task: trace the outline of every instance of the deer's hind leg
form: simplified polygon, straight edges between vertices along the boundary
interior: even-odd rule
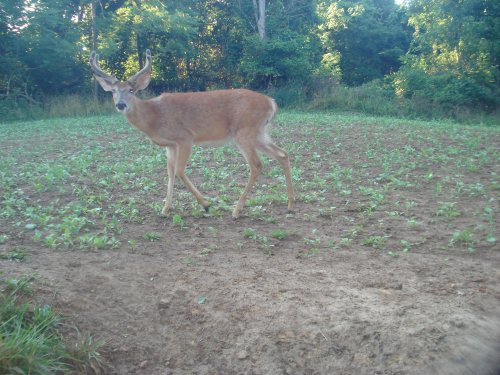
[[[257,145],[257,149],[268,156],[277,160],[280,164],[284,172],[285,180],[287,189],[288,201],[288,211],[292,212],[295,200],[291,172],[291,168],[288,154],[282,149],[274,144],[268,135],[264,134],[265,135],[258,139]]]
[[[240,212],[244,206],[248,195],[255,183],[261,172],[262,168],[262,163],[260,159],[257,154],[256,150],[255,139],[250,138],[246,140],[244,136],[234,138],[236,143],[249,165],[250,170],[250,174],[246,185],[243,192],[240,197],[234,209],[232,214],[233,218],[239,218]]]

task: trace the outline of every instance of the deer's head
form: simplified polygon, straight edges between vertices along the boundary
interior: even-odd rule
[[[120,82],[117,78],[108,74],[101,69],[98,60],[100,56],[93,51],[90,58],[90,64],[96,79],[104,90],[112,92],[116,109],[120,112],[127,112],[133,110],[134,105],[135,93],[146,88],[150,82],[151,76],[151,52],[148,48],[146,52],[146,62],[144,68],[124,82]]]

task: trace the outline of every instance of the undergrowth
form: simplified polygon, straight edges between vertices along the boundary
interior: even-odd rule
[[[494,126],[500,125],[500,111],[494,109],[487,112],[481,109],[462,106],[446,106],[421,98],[405,98],[396,96],[393,90],[380,82],[376,81],[357,87],[350,87],[336,83],[319,81],[310,83],[309,87],[291,84],[281,87],[268,89],[266,94],[276,99],[281,108],[292,109],[292,108],[311,111],[333,111],[343,113],[360,113],[379,116],[387,116],[412,119],[437,120],[451,119],[461,123]],[[45,98],[43,102],[38,104],[17,102],[9,103],[0,101],[0,117],[5,121],[11,121],[103,115],[115,113],[114,106],[110,97],[106,96],[97,100],[89,96],[75,94],[71,95]],[[147,97],[157,96],[153,93],[148,91],[141,95]]]

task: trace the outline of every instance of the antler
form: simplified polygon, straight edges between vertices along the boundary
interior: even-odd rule
[[[96,76],[107,80],[112,83],[119,81],[114,77],[103,71],[99,66],[99,55],[94,51],[92,51],[90,59],[90,64],[93,71]]]
[[[130,77],[128,81],[131,82],[136,82],[140,76],[147,72],[150,72],[151,70],[151,63],[152,61],[151,52],[148,48],[146,51],[146,62],[144,67],[137,73],[131,77]]]

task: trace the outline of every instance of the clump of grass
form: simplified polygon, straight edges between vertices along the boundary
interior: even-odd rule
[[[99,340],[87,334],[83,334],[78,330],[76,330],[77,334],[77,338],[73,345],[69,345],[68,349],[70,356],[70,362],[75,372],[81,374],[93,374],[98,375],[107,373],[109,366],[105,359],[102,356],[100,352],[106,344],[106,340]]]
[[[73,350],[67,346],[59,333],[61,318],[49,305],[35,306],[25,301],[30,293],[30,285],[34,281],[34,277],[23,277],[18,279],[9,278],[1,281],[0,292],[0,374],[50,374],[74,372],[92,374],[102,374],[100,370],[105,368],[105,362],[99,354],[103,344],[87,337],[84,341],[85,345],[80,345]]]

